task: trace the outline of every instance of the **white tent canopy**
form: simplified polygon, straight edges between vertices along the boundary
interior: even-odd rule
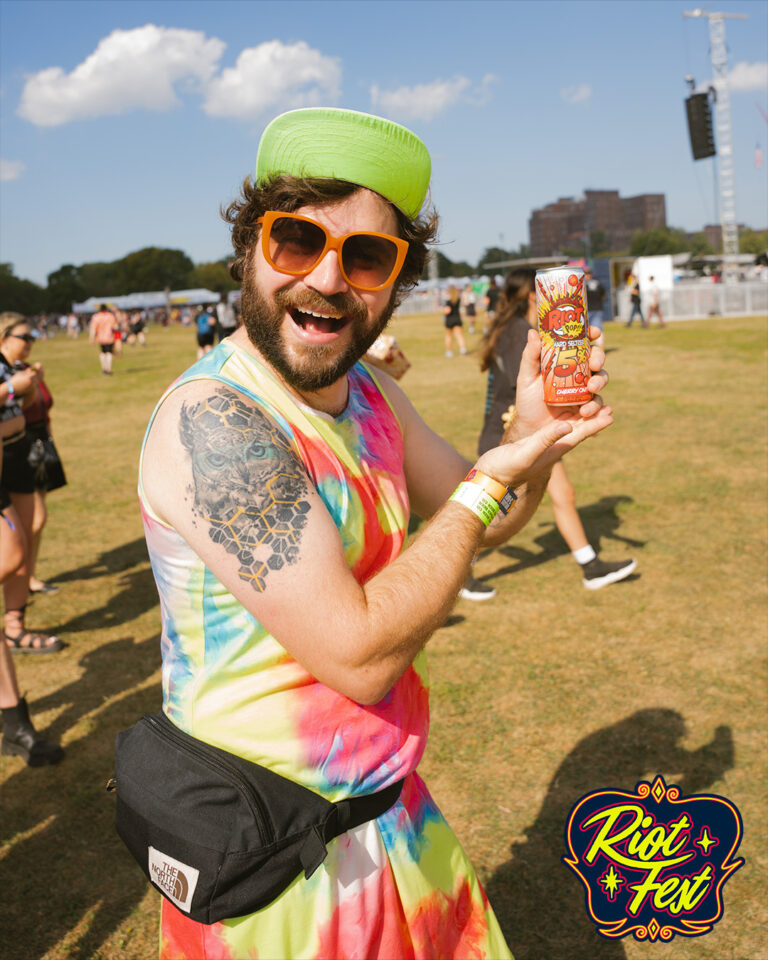
[[[216,303],[220,301],[220,294],[203,288],[183,290],[173,291],[144,292],[118,296],[92,297],[82,303],[76,303],[72,305],[73,312],[79,314],[97,313],[103,303],[110,308],[125,310],[135,310],[186,305],[198,305]]]

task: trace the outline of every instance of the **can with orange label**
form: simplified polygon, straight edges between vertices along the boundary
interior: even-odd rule
[[[542,341],[541,368],[544,379],[545,402],[554,405],[581,405],[593,397],[586,387],[591,375],[589,367],[590,343],[588,335],[588,316],[584,273],[579,268],[563,266],[536,271],[536,292],[538,327]]]

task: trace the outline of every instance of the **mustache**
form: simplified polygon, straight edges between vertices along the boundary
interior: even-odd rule
[[[367,309],[365,305],[351,295],[343,292],[326,296],[309,289],[302,290],[279,290],[274,293],[274,299],[277,306],[282,310],[290,310],[311,311],[321,313],[339,313],[354,320],[365,321],[367,317]]]

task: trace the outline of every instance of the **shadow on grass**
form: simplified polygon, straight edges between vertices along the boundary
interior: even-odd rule
[[[87,960],[95,955],[106,939],[136,911],[147,890],[147,882],[114,831],[114,798],[104,788],[114,769],[114,744],[116,733],[134,723],[143,714],[157,710],[162,696],[159,683],[112,701],[121,691],[149,678],[159,667],[159,634],[137,644],[130,638],[119,639],[83,656],[84,674],[72,683],[32,703],[32,713],[64,705],[65,709],[45,733],[55,739],[79,722],[84,715],[111,699],[110,706],[85,723],[85,734],[67,746],[67,755],[60,766],[35,770],[23,766],[2,785],[1,842],[11,844],[2,864],[7,878],[14,878],[4,902],[6,931],[12,931],[18,950],[14,957],[39,958],[58,945],[66,944],[66,956],[72,960]],[[138,944],[135,956],[155,955],[154,945]]]
[[[132,570],[122,575],[117,582],[118,592],[111,596],[107,602],[98,608],[84,612],[51,627],[50,632],[59,635],[65,635],[85,631],[93,631],[115,627],[133,620],[159,604],[157,589],[151,568],[148,566],[142,569]]]
[[[600,555],[604,540],[617,541],[628,547],[641,548],[646,545],[646,541],[640,541],[622,536],[619,532],[621,520],[617,512],[618,505],[635,502],[630,496],[619,495],[603,497],[591,505],[578,508],[579,515],[590,543]],[[538,526],[547,528],[533,540],[541,549],[537,552],[511,544],[497,548],[497,552],[515,561],[482,578],[486,581],[541,565],[556,558],[571,553],[553,521]],[[623,559],[610,553],[602,558],[606,560]],[[638,579],[636,574],[626,580]]]
[[[598,788],[634,789],[639,781],[661,773],[667,782],[679,786],[683,794],[699,793],[721,778],[734,762],[731,728],[719,726],[711,743],[691,752],[680,746],[686,728],[681,714],[667,709],[647,709],[636,713],[611,726],[599,730],[580,741],[557,769],[535,822],[526,831],[527,841],[511,845],[512,859],[498,868],[485,888],[516,960],[624,960],[626,953],[621,942],[602,938],[587,913],[582,883],[560,859],[565,851],[564,831],[571,809],[582,796]]]
[[[149,558],[144,537],[140,537],[135,540],[103,553],[93,562],[54,577],[49,578],[49,582],[59,584],[72,581],[78,581],[91,579],[128,570],[140,564],[149,562]]]

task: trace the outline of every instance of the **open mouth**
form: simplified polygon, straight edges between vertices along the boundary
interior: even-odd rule
[[[350,322],[350,317],[343,315],[338,315],[294,308],[289,308],[288,313],[300,338],[308,342],[328,342],[336,338],[339,334]]]

